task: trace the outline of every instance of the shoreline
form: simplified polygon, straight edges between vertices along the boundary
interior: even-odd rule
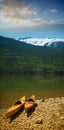
[[[20,129],[25,130],[64,130],[64,97],[57,97],[55,98],[50,98],[43,100],[44,99],[37,100],[37,106],[34,111],[33,111],[29,113],[25,113],[25,111],[24,109],[22,113],[20,110],[20,112],[15,114],[12,118],[7,119],[5,114],[7,109],[5,108],[1,109],[0,112],[0,130],[22,130]]]

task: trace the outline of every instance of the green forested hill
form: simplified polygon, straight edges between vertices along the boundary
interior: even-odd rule
[[[47,73],[62,74],[60,75],[64,74],[64,48],[58,47],[54,48],[50,47],[45,47],[35,46],[28,44],[18,41],[17,41],[13,39],[2,37],[0,35],[0,73],[13,73],[34,74],[42,74]]]

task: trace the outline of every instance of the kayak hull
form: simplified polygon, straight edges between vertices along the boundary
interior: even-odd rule
[[[31,109],[34,108],[35,104],[36,103],[30,102],[26,102],[24,106],[25,108],[25,112],[27,112]]]
[[[8,118],[12,116],[22,108],[25,102],[25,96],[23,97],[12,106],[10,107],[6,113],[6,117]]]
[[[33,95],[25,102],[24,106],[25,110],[25,112],[27,112],[33,108],[35,107],[36,103],[36,99],[34,95]]]

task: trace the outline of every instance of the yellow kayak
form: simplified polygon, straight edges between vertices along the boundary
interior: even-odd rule
[[[13,115],[22,108],[25,102],[25,96],[22,97],[22,98],[17,101],[14,105],[10,107],[6,113],[6,117],[8,118],[12,116]]]
[[[36,100],[35,95],[33,95],[25,102],[24,106],[25,110],[25,112],[27,112],[31,109],[35,107],[36,103]]]

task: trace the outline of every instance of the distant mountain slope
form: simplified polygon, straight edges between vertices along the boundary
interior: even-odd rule
[[[55,47],[64,47],[64,39],[60,39],[56,38],[57,39],[51,39],[47,38],[41,39],[28,37],[27,38],[23,38],[21,39],[20,37],[19,41],[22,41],[36,46],[42,46]]]
[[[54,47],[40,46],[36,46],[29,44],[24,43],[26,42],[21,42],[14,39],[2,37],[0,35],[0,73],[13,73],[34,74],[42,74],[47,73],[60,74],[64,74],[64,48],[59,47],[53,48]]]

